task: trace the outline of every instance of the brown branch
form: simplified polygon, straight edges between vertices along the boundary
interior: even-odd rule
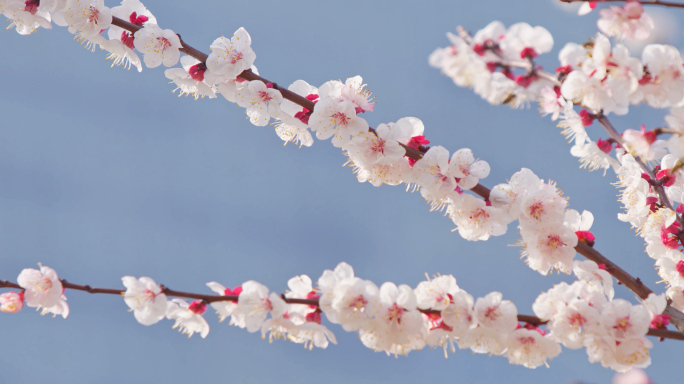
[[[640,0],[640,3],[644,5],[658,5],[668,7],[673,7],[684,8],[684,3],[678,3],[666,1],[652,0],[651,1],[645,0]],[[583,2],[588,2],[596,0],[558,0],[561,2],[566,3]],[[596,2],[625,2],[628,0],[599,0]]]
[[[173,290],[161,285],[162,291],[165,295],[170,296],[201,300],[207,303],[226,301],[238,301],[239,295],[209,295],[177,291]],[[64,289],[68,289],[87,292],[93,294],[107,294],[123,296],[126,291],[125,289],[94,288],[89,285],[80,285],[67,282],[65,279],[60,279]],[[667,330],[655,329],[649,329],[647,335],[663,339],[684,340],[684,334],[677,332]],[[283,294],[279,295],[287,304],[301,304],[306,305],[319,306],[319,299],[310,299],[288,298]],[[535,326],[540,326],[549,323],[535,316],[520,314],[517,317],[519,322],[531,324]],[[24,289],[15,283],[5,280],[0,282],[0,288],[7,288]],[[418,309],[420,313],[440,315],[442,311],[430,309]]]

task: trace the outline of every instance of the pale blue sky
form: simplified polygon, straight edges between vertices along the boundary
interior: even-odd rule
[[[271,127],[253,127],[241,109],[221,99],[195,101],[174,96],[161,69],[130,70],[111,68],[103,52],[89,53],[76,43],[65,29],[57,27],[27,36],[1,30],[3,87],[0,103],[3,125],[0,134],[0,279],[15,279],[22,268],[49,265],[70,282],[120,288],[122,275],[148,276],[174,289],[209,293],[204,283],[215,280],[231,287],[253,278],[282,293],[290,276],[307,273],[314,279],[344,260],[363,278],[415,285],[427,274],[453,274],[461,287],[477,297],[496,289],[515,302],[520,312],[529,314],[536,295],[569,276],[544,277],[526,267],[514,246],[517,230],[485,243],[467,242],[451,231],[453,224],[439,213],[432,213],[417,193],[409,194],[401,187],[375,187],[357,182],[340,153],[327,142],[316,142],[312,148],[284,147]],[[524,167],[553,180],[570,198],[570,207],[595,213],[596,248],[659,291],[664,290],[640,242],[626,224],[618,221],[614,176],[580,170],[556,124],[539,116],[536,104],[524,111],[490,106],[466,89],[459,89],[426,62],[434,48],[448,44],[444,34],[460,24],[474,31],[497,19],[509,25],[521,21],[546,27],[555,37],[554,51],[540,62],[553,71],[558,50],[568,41],[582,42],[595,33],[596,14],[580,18],[549,1],[390,1],[299,2],[151,1],[145,2],[163,28],[170,28],[204,52],[218,35],[229,36],[242,25],[251,34],[260,74],[284,86],[300,78],[315,85],[360,74],[378,98],[375,112],[363,116],[374,126],[410,115],[423,119],[428,139],[453,151],[466,146],[491,164],[492,174],[482,183],[493,187]],[[608,383],[614,373],[588,361],[584,351],[565,351],[547,367],[534,370],[509,365],[506,359],[459,351],[445,360],[441,350],[426,349],[397,359],[367,350],[355,336],[331,324],[339,342],[325,350],[306,351],[299,345],[281,341],[270,344],[257,335],[220,323],[208,312],[211,331],[207,339],[185,337],[172,329],[170,320],[148,327],[138,324],[119,297],[67,291],[71,314],[68,319],[41,317],[29,308],[17,315],[0,315],[4,331],[0,351],[0,383],[10,383],[234,382],[238,383],[287,382],[370,383],[431,381],[512,383]],[[681,380],[682,342],[654,340],[653,364],[647,371],[660,384]],[[661,125],[664,114],[641,109],[614,121],[620,129]],[[618,286],[618,295],[634,301],[634,295]],[[593,138],[606,136],[595,126],[589,130]],[[681,28],[672,43],[681,45]]]

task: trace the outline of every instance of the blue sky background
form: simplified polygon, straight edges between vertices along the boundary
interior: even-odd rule
[[[252,127],[242,109],[221,99],[195,101],[174,96],[161,69],[129,70],[111,68],[103,52],[90,53],[79,46],[65,29],[57,27],[25,37],[10,31],[1,31],[3,88],[0,98],[0,279],[14,280],[21,270],[42,261],[71,282],[120,288],[123,275],[148,276],[174,289],[209,293],[204,283],[215,280],[232,287],[253,278],[282,293],[289,278],[304,273],[315,279],[344,260],[354,267],[356,274],[380,284],[385,281],[415,285],[427,274],[453,274],[462,288],[477,297],[496,289],[515,302],[520,312],[529,314],[536,295],[570,276],[542,276],[523,265],[516,247],[517,229],[485,243],[465,241],[453,232],[451,220],[429,210],[418,193],[409,194],[401,187],[375,187],[357,182],[340,153],[328,142],[316,142],[312,148],[285,147],[270,127]],[[473,32],[496,19],[508,25],[521,21],[546,27],[555,37],[554,51],[540,62],[553,71],[558,51],[568,41],[582,42],[595,33],[596,14],[580,17],[552,1],[347,1],[343,2],[221,1],[145,1],[163,28],[173,29],[192,45],[206,52],[213,39],[244,26],[251,34],[260,74],[285,86],[300,78],[315,85],[360,74],[378,98],[375,112],[364,115],[372,126],[411,115],[423,119],[428,139],[453,151],[467,146],[492,165],[492,174],[482,183],[490,187],[505,180],[522,167],[529,167],[540,177],[557,181],[574,209],[594,212],[597,248],[658,291],[664,290],[642,245],[627,224],[618,221],[614,175],[581,170],[554,122],[539,116],[536,104],[522,111],[490,106],[466,89],[458,88],[426,63],[434,48],[448,44],[444,34],[461,24]],[[614,373],[588,361],[584,350],[566,351],[544,368],[533,370],[509,365],[506,359],[459,351],[445,360],[441,350],[426,349],[397,359],[367,350],[354,335],[330,324],[339,344],[311,352],[284,340],[270,344],[259,336],[221,323],[208,311],[211,332],[206,340],[177,333],[168,320],[149,327],[138,324],[120,297],[66,291],[71,311],[69,319],[42,317],[30,310],[0,316],[3,332],[0,354],[0,382],[9,383],[229,382],[256,383],[277,381],[378,383],[427,381],[533,383],[608,383]],[[654,340],[653,363],[647,371],[657,384],[681,380],[682,342]],[[640,108],[614,121],[619,129],[662,126],[664,113]],[[681,47],[682,28],[675,23],[684,11],[668,10],[673,28],[669,42]],[[589,130],[593,139],[606,136],[596,125]],[[618,286],[618,296],[634,300],[633,294]]]

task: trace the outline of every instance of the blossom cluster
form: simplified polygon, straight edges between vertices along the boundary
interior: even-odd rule
[[[15,313],[20,311],[25,305],[29,307],[40,309],[42,315],[50,313],[54,316],[60,315],[66,319],[69,313],[69,309],[64,292],[63,286],[56,273],[52,268],[41,265],[39,270],[30,268],[22,270],[17,279],[17,283],[23,290],[19,292],[8,292],[0,295],[0,311],[8,313]]]
[[[512,176],[508,183],[495,186],[491,193],[492,205],[496,208],[504,210],[507,215],[518,219],[523,249],[522,253],[529,267],[545,275],[553,268],[568,275],[572,270],[575,247],[580,240],[592,246],[595,239],[589,230],[593,222],[593,215],[586,210],[581,214],[574,210],[567,208],[567,201],[553,183],[545,183],[528,169],[524,169]]]
[[[430,146],[419,118],[407,117],[372,128],[361,115],[374,110],[374,99],[360,75],[315,86],[298,79],[287,90],[309,101],[313,110],[284,97],[280,87],[267,81],[245,79],[244,72],[259,77],[249,33],[242,27],[229,38],[216,38],[205,61],[180,54],[188,49],[176,33],[158,26],[156,18],[137,0],[124,0],[119,7],[107,8],[101,0],[28,1],[0,0],[0,10],[20,34],[29,34],[40,27],[65,26],[86,48],[106,50],[115,65],[155,68],[164,64],[166,77],[174,83],[180,95],[215,98],[219,95],[245,109],[250,122],[258,127],[272,123],[280,139],[306,146],[313,145],[313,134],[342,150],[359,181],[376,185],[404,185],[419,192],[433,210],[446,211],[462,238],[475,241],[506,234],[508,224],[517,220],[526,264],[543,275],[555,270],[568,274],[573,270],[580,281],[555,287],[538,298],[534,310],[541,319],[549,321],[546,332],[531,324],[520,325],[516,306],[496,291],[476,300],[457,285],[453,276],[440,276],[421,283],[416,288],[387,282],[379,286],[354,276],[352,268],[344,263],[319,277],[316,288],[305,274],[290,279],[286,295],[278,295],[254,280],[231,289],[216,282],[206,284],[226,300],[188,300],[167,298],[166,290],[149,277],[124,276],[124,300],[141,324],[150,325],[169,318],[183,334],[207,336],[210,327],[203,316],[209,304],[232,325],[276,339],[287,339],[305,346],[324,348],[337,339],[322,323],[322,316],[348,331],[357,332],[365,347],[399,356],[429,346],[454,351],[456,346],[478,353],[506,356],[511,363],[535,368],[560,354],[560,343],[569,348],[586,347],[590,360],[619,371],[649,365],[651,343],[644,338],[649,326],[664,328],[669,320],[663,313],[667,303],[661,294],[635,306],[621,299],[613,300],[612,277],[596,263],[573,261],[578,242],[593,246],[592,214],[568,209],[566,199],[553,182],[545,182],[528,169],[521,169],[506,183],[496,185],[484,200],[469,194],[490,171],[489,164],[464,147],[451,154],[444,146]],[[679,251],[683,206],[671,207],[657,188],[677,204],[684,202],[684,185],[678,174],[684,154],[684,80],[681,55],[673,46],[647,45],[641,60],[630,57],[628,49],[600,34],[584,45],[570,43],[561,50],[556,76],[545,73],[534,59],[553,48],[553,39],[546,29],[519,22],[507,28],[495,21],[471,37],[468,33],[448,34],[452,46],[435,50],[429,61],[461,86],[468,86],[491,103],[521,106],[540,98],[544,112],[561,121],[564,135],[574,143],[571,151],[589,169],[616,169],[626,212],[619,217],[637,227],[669,288],[667,293],[676,308],[684,310],[684,255]],[[67,318],[69,310],[60,280],[52,269],[41,266],[41,270],[25,269],[17,280],[23,291],[0,294],[0,310],[17,313],[24,305]],[[672,108],[668,121],[673,137],[668,141],[656,139],[661,132],[628,130],[620,137],[592,142],[584,128],[608,113],[625,114],[631,105],[644,103],[656,108]],[[622,8],[603,14],[599,26],[606,34],[638,38],[650,20],[630,1]],[[117,17],[139,28],[135,33],[112,24]],[[643,171],[643,162],[662,160],[651,176]]]
[[[571,154],[579,158],[582,166],[591,170],[612,168],[618,176],[617,186],[621,188],[620,201],[626,210],[617,216],[621,221],[629,222],[645,240],[647,253],[655,260],[660,274],[669,287],[668,294],[680,309],[684,307],[684,259],[680,237],[684,230],[681,161],[684,156],[684,68],[680,52],[672,46],[652,44],[644,48],[640,59],[631,57],[628,48],[621,44],[612,44],[607,36],[599,33],[586,44],[567,43],[560,51],[558,68],[555,76],[547,74],[534,64],[535,54],[524,54],[527,47],[536,52],[548,51],[550,47],[541,49],[541,42],[549,42],[548,32],[538,29],[527,46],[511,52],[509,40],[521,41],[521,30],[532,31],[539,27],[521,27],[517,24],[506,29],[498,22],[493,22],[472,37],[462,31],[459,36],[448,34],[453,46],[438,49],[430,56],[430,63],[439,68],[458,85],[469,86],[493,104],[539,98],[543,114],[550,114],[553,120],[559,119],[563,134],[572,143]],[[620,135],[605,117],[611,113],[622,115],[628,113],[630,105],[646,104],[654,108],[670,108],[670,114],[666,117],[667,127],[648,130],[642,125],[640,130],[628,128]],[[530,262],[529,222],[519,216],[521,234],[527,247],[528,264],[543,273],[548,267],[534,267]],[[598,122],[606,128],[609,138],[592,141],[585,128]],[[573,212],[571,221],[566,221],[564,231],[573,226],[576,232],[586,231],[579,226],[591,225],[592,218],[588,216],[578,221],[578,215]],[[518,84],[503,95],[493,91],[502,74]],[[562,221],[563,200],[556,198],[555,208],[543,209],[545,215],[555,211],[555,223]],[[510,70],[516,66],[525,68],[532,83],[521,81],[522,77],[514,77]],[[620,12],[629,12],[642,6],[636,2],[628,2]],[[557,268],[566,272],[572,267],[571,260],[566,259]],[[550,244],[566,243],[571,237],[569,233],[559,237]],[[643,14],[634,11],[637,18],[626,17],[630,23],[636,20],[647,20]],[[495,187],[491,199],[495,207],[499,198]],[[669,139],[662,139],[662,134],[670,134]],[[578,232],[579,241],[585,241]],[[578,113],[574,106],[582,107]],[[657,163],[653,169],[647,165]],[[527,67],[520,59],[527,60]]]
[[[597,22],[597,26],[601,32],[607,35],[629,40],[647,40],[655,26],[653,20],[649,15],[645,13],[641,2],[636,0],[627,0],[623,6],[613,6],[599,11],[600,17]],[[585,15],[591,12],[598,5],[598,1],[587,1],[582,3],[578,11],[578,15]]]
[[[285,98],[274,84],[258,80],[248,81],[240,76],[245,70],[258,73],[254,63],[256,55],[251,48],[251,37],[244,28],[239,28],[231,38],[220,37],[212,43],[205,63],[187,55],[180,58],[179,50],[183,45],[175,33],[160,28],[155,17],[137,0],[124,0],[120,6],[108,10],[102,2],[69,0],[63,9],[56,5],[48,10],[55,20],[78,5],[85,8],[84,19],[70,18],[70,31],[110,52],[109,58],[116,64],[134,65],[142,70],[142,64],[135,51],[143,54],[143,62],[147,67],[174,66],[180,61],[182,68],[168,68],[164,75],[175,83],[181,95],[215,98],[217,94],[245,109],[251,123],[262,127],[272,121],[278,135],[285,141],[293,141],[306,146],[313,144],[312,131],[320,141],[330,139],[334,147],[341,148],[360,182],[367,181],[376,186],[406,184],[408,189],[418,189],[433,210],[445,210],[454,223],[459,234],[467,240],[484,240],[504,234],[512,221],[520,219],[520,228],[528,264],[543,275],[553,268],[570,273],[580,224],[570,211],[566,214],[566,201],[554,185],[543,182],[527,169],[515,175],[509,184],[496,186],[491,202],[463,192],[478,186],[480,179],[489,176],[490,168],[488,162],[476,158],[469,148],[460,149],[452,154],[442,146],[428,146],[423,123],[416,117],[407,117],[372,128],[360,115],[374,110],[373,96],[359,75],[344,81],[329,81],[316,88],[302,80],[295,81],[288,90],[310,101],[315,107],[310,110]],[[472,54],[480,61],[507,55],[529,60],[552,49],[553,41],[547,30],[522,23],[511,26],[507,32],[500,23],[493,23],[467,43],[458,37],[460,44],[473,44]],[[503,67],[502,71],[492,74],[487,81],[511,82],[513,89],[521,89],[526,94],[533,95],[550,82],[531,74],[515,78]],[[140,28],[135,34],[111,24],[112,16],[126,20]],[[89,14],[107,16],[107,23],[101,25],[95,34]],[[408,148],[422,154],[419,159],[405,155]],[[502,75],[504,79],[492,80],[494,75]],[[103,38],[106,27],[109,40]],[[461,53],[468,54],[464,47]]]
[[[506,104],[515,107],[529,105],[530,101],[536,100],[542,88],[554,84],[551,80],[538,76],[538,67],[534,62],[536,57],[551,50],[553,46],[553,37],[544,27],[533,27],[525,23],[518,23],[506,28],[500,21],[494,21],[471,37],[463,29],[459,35],[447,34],[452,46],[437,49],[429,56],[430,65],[439,69],[459,86],[472,88],[474,92],[493,105]]]
[[[572,284],[561,283],[538,297],[533,306],[540,323],[519,322],[517,307],[497,291],[475,299],[458,285],[452,275],[441,275],[419,283],[416,288],[387,281],[380,286],[356,276],[351,266],[343,262],[333,270],[325,270],[315,285],[307,275],[296,276],[287,281],[288,291],[282,295],[272,292],[261,283],[250,280],[232,289],[217,282],[209,282],[206,286],[218,295],[187,294],[168,290],[149,277],[124,276],[121,280],[126,290],[107,290],[103,293],[120,294],[138,322],[149,326],[165,319],[174,320],[173,327],[190,336],[198,332],[203,339],[209,334],[209,326],[204,317],[208,304],[216,311],[219,320],[262,336],[270,341],[281,339],[304,345],[307,349],[324,348],[337,343],[335,336],[323,323],[323,315],[331,323],[340,325],[345,331],[357,333],[362,343],[371,350],[394,355],[403,355],[427,347],[444,349],[445,358],[458,347],[472,352],[506,357],[510,363],[532,368],[543,365],[560,354],[562,345],[572,349],[586,347],[590,362],[600,362],[605,366],[623,372],[632,367],[644,367],[650,364],[649,350],[653,345],[645,338],[648,328],[665,328],[667,316],[662,314],[666,304],[665,295],[651,296],[642,304],[633,305],[623,299],[613,299],[612,277],[592,261],[574,263],[574,272],[579,280]],[[25,304],[66,318],[68,314],[62,283],[53,269],[41,265],[40,270],[24,269],[17,279],[23,291],[0,294],[0,310],[16,314]],[[193,302],[169,296],[204,297]],[[539,327],[542,322],[547,322],[545,331]]]
[[[651,294],[642,304],[634,305],[623,299],[613,299],[613,282],[609,273],[592,261],[575,262],[574,272],[579,280],[571,284],[561,283],[539,296],[533,305],[533,310],[538,317],[548,321],[547,328],[555,341],[562,343],[565,347],[573,349],[585,347],[590,362],[600,362],[603,366],[623,373],[634,367],[645,367],[651,364],[649,350],[653,345],[645,336],[649,328],[664,328],[668,321],[668,316],[662,314],[667,304],[666,296]]]

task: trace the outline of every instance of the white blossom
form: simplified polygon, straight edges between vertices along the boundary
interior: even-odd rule
[[[160,286],[152,279],[148,277],[141,277],[138,279],[132,276],[124,276],[122,279],[123,285],[127,288],[123,296],[126,303],[133,312],[135,317],[138,322],[144,325],[151,325],[156,323],[163,319],[166,313],[168,301]]]
[[[136,49],[144,55],[143,60],[145,64],[148,68],[155,68],[162,64],[167,67],[175,66],[181,56],[179,50],[182,46],[179,37],[170,29],[163,30],[155,24],[147,22],[140,30],[134,33],[134,45]]]

